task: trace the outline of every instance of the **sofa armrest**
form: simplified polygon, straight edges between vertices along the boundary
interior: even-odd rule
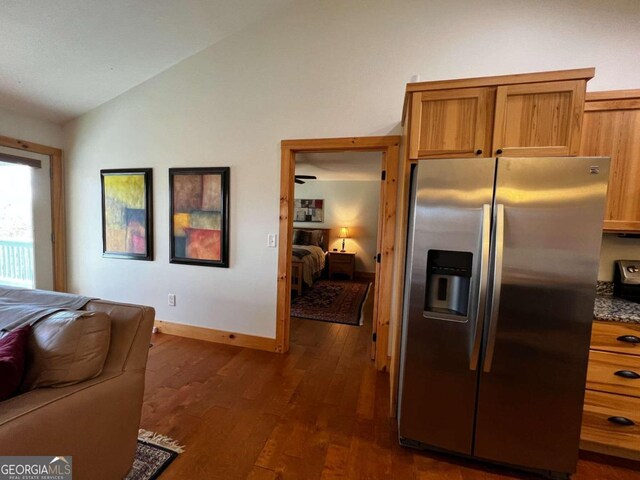
[[[107,313],[111,319],[111,341],[103,372],[110,372],[144,370],[146,366],[148,351],[155,315],[155,311],[152,307],[99,300],[93,300],[84,308],[88,311],[99,311]]]
[[[0,429],[7,423],[29,414],[36,410],[46,407],[47,405],[62,401],[70,396],[99,384],[106,382],[121,375],[122,372],[104,372],[95,378],[69,386],[52,388],[38,388],[10,398],[0,402]]]
[[[131,467],[135,453],[144,387],[144,371],[104,374],[94,379],[67,387],[37,389],[0,403],[0,454],[5,455],[38,455],[45,456],[68,455],[73,457],[73,478],[79,480],[111,480],[122,479]]]

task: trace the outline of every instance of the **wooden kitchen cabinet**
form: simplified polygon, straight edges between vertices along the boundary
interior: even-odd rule
[[[579,154],[583,117],[586,83],[595,73],[594,68],[563,71],[408,84],[405,105],[410,124],[408,141],[410,159],[487,156],[574,156]]]
[[[640,339],[640,325],[611,322],[595,321],[593,325],[588,368],[580,446],[582,449],[636,460],[640,460],[640,377],[640,343],[633,339]]]
[[[587,156],[607,156],[611,158],[611,163],[604,226],[604,231],[615,233],[627,232],[634,233],[640,232],[640,90],[623,90],[625,91],[587,92],[580,155]]]
[[[573,80],[575,81],[551,82],[501,86],[497,88],[493,140],[493,155],[514,156],[576,156],[579,152],[586,85],[586,80]]]
[[[414,116],[411,125],[411,152],[413,157],[418,158],[430,157],[435,158],[468,157],[490,155],[491,137],[495,89],[487,88],[471,88],[469,89],[441,90],[414,93],[412,100],[412,111]]]

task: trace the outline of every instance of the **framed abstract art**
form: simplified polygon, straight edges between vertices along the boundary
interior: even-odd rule
[[[294,199],[294,222],[324,222],[324,199]]]
[[[102,224],[103,256],[107,257],[143,260],[153,260],[153,225],[152,194],[152,169],[111,169],[100,171],[101,177],[102,199]]]
[[[220,167],[216,168],[169,168],[170,210],[170,262],[175,263],[228,268],[229,264],[229,167]]]

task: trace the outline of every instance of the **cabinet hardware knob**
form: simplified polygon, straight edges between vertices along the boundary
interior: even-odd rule
[[[483,150],[479,149],[477,150],[476,150],[475,154],[477,155],[481,155],[483,152]]]
[[[625,417],[619,416],[612,416],[607,419],[608,421],[617,425],[624,426],[634,426],[635,422]]]
[[[501,149],[497,149],[496,152],[497,155],[499,155],[503,153],[503,150]]]
[[[615,372],[614,371],[614,375],[624,378],[629,379],[638,379],[640,378],[640,374],[637,373],[633,371],[627,370],[619,370]]]
[[[622,342],[635,344],[639,344],[640,342],[640,337],[633,335],[625,335],[617,337],[617,340]]]

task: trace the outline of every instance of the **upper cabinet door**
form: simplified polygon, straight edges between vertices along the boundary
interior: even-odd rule
[[[493,155],[518,156],[574,156],[579,154],[586,82],[585,80],[506,85],[497,88],[493,140]]]
[[[629,91],[595,92],[587,94],[580,155],[589,156],[606,156],[611,158],[611,162],[604,227],[605,232],[640,232],[640,90]]]
[[[410,141],[410,159],[426,158],[436,158],[489,156],[491,125],[495,89],[487,88],[470,88],[464,89],[441,90],[417,92],[412,95]]]

